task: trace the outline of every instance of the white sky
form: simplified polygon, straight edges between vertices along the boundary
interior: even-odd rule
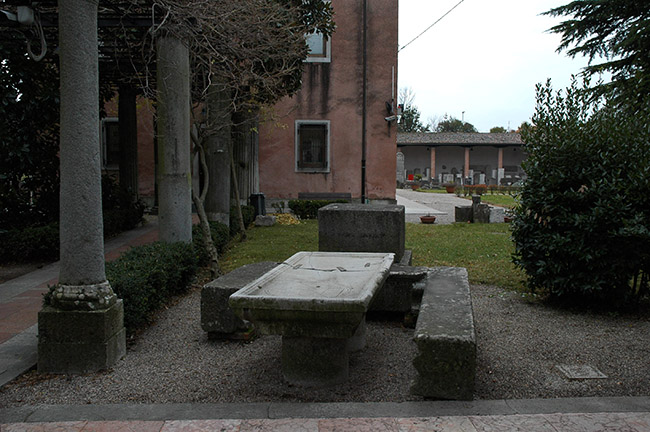
[[[493,126],[516,129],[524,121],[529,121],[535,107],[535,85],[551,77],[554,90],[566,88],[570,82],[571,74],[578,74],[587,63],[586,58],[578,57],[571,59],[564,53],[555,52],[561,36],[545,32],[562,19],[538,15],[552,8],[566,4],[570,0],[466,0],[422,36],[398,53],[398,88],[410,87],[415,95],[414,105],[419,109],[424,124],[431,118],[440,119],[445,114],[461,119],[464,110],[464,119],[475,126],[480,132],[488,132]],[[460,0],[399,0],[399,47],[403,46],[452,8]]]

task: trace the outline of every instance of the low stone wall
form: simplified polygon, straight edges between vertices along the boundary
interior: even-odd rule
[[[411,388],[411,393],[429,398],[470,400],[473,398],[476,369],[476,342],[470,292],[466,268],[437,268],[430,271],[425,284],[414,336],[418,349],[418,354],[412,362],[418,374]]]

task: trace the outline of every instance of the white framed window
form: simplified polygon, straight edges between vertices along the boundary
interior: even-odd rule
[[[330,39],[325,37],[322,33],[316,32],[306,35],[306,40],[309,50],[308,56],[305,61],[308,62],[331,62],[331,43]]]
[[[105,168],[117,168],[119,165],[120,148],[119,133],[119,120],[115,117],[110,117],[102,120],[102,132],[101,136],[102,154],[102,166]]]
[[[296,120],[295,125],[295,140],[296,172],[330,172],[330,167],[329,159],[330,157],[330,120]]]

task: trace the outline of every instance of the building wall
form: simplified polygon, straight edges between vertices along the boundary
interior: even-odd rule
[[[155,159],[154,138],[155,134],[154,125],[154,109],[151,101],[142,97],[136,98],[137,116],[137,135],[138,157],[138,189],[139,198],[145,202],[148,206],[153,206],[155,201]],[[118,118],[118,96],[116,96],[104,105],[105,113],[107,118]],[[114,167],[110,169],[103,169],[104,172],[114,175],[119,179],[119,170]]]
[[[353,199],[361,199],[363,91],[363,1],[332,0],[337,28],[331,39],[331,63],[306,63],[303,79],[303,87],[293,98],[285,98],[274,107],[270,117],[260,124],[259,149],[260,191],[270,198],[294,199],[301,193],[349,193]],[[395,199],[396,145],[396,125],[389,126],[384,117],[388,116],[385,105],[396,93],[398,7],[396,0],[368,0],[367,70],[366,197],[372,200]],[[295,120],[330,120],[330,155],[329,173],[312,173],[296,172],[295,134]]]

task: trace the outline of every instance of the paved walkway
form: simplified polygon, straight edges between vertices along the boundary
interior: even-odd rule
[[[454,431],[468,432],[489,431],[617,431],[650,432],[650,397],[623,397],[532,400],[506,400],[465,402],[443,401],[392,403],[285,403],[217,404],[109,405],[0,407],[0,431],[197,431],[201,430],[250,431]],[[48,286],[57,283],[58,263],[53,263],[29,274],[0,284],[0,387],[36,364],[37,313],[41,306],[41,298]],[[435,223],[452,223],[454,205],[468,205],[466,201],[452,195],[430,194],[399,190],[397,194],[398,203],[406,206],[406,216],[416,223],[418,215],[430,213],[440,217]],[[105,245],[107,260],[114,259],[130,247],[157,240],[157,224],[155,219],[144,226],[109,240]]]
[[[42,306],[42,295],[48,291],[48,286],[58,283],[59,263],[55,262],[35,271],[0,284],[0,387],[35,365],[37,361],[37,315]],[[158,227],[157,218],[148,218],[148,223],[133,230],[121,234],[105,242],[105,255],[107,261],[112,261],[131,247],[152,242],[158,239]]]
[[[398,189],[396,192],[397,205],[405,205],[406,222],[415,223],[420,223],[419,217],[423,215],[430,214],[436,216],[435,224],[450,224],[455,222],[455,206],[464,206],[471,205],[471,201],[466,199],[460,198],[453,194],[448,194],[417,192],[408,189]]]

